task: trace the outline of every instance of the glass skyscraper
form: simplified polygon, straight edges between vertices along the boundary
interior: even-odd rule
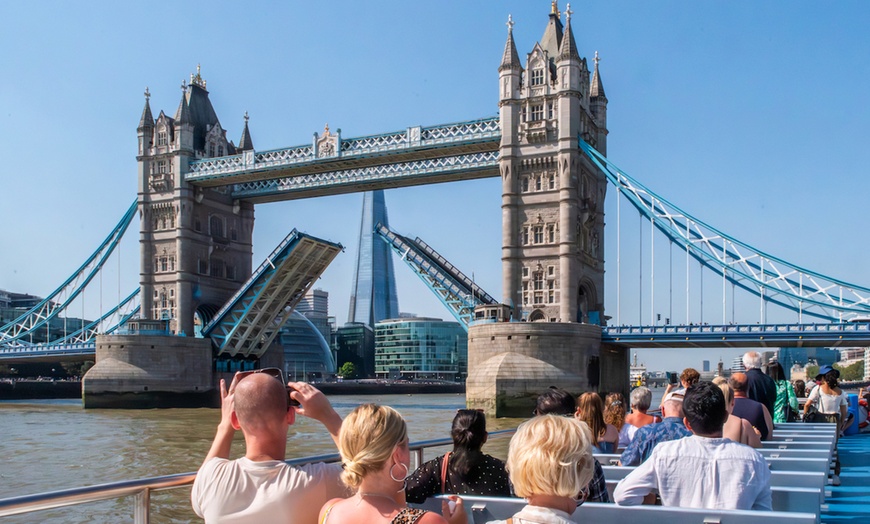
[[[380,239],[375,238],[374,227],[379,223],[389,227],[383,190],[364,193],[364,198],[360,229],[358,255],[355,268],[354,278],[347,323],[363,323],[373,329],[376,322],[384,319],[397,318],[399,313],[393,264],[389,246]]]
[[[467,333],[458,322],[446,322],[439,319],[418,317],[412,318],[389,319],[375,324],[375,373],[378,378],[423,378],[449,380],[464,380],[467,373]]]

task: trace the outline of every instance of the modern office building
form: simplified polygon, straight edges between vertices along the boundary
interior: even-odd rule
[[[334,374],[336,370],[335,362],[327,340],[310,320],[298,311],[294,311],[281,329],[277,338],[283,347],[284,359],[284,370],[288,380],[307,381]]]
[[[374,227],[379,223],[389,226],[383,190],[365,193],[360,227],[359,244],[348,316],[348,323],[363,323],[371,328],[380,320],[398,317],[399,313],[393,264],[389,245],[374,236]]]
[[[464,380],[467,374],[467,332],[456,322],[446,322],[440,319],[420,317],[383,320],[375,325],[375,374],[380,378],[434,379],[448,380]]]
[[[337,363],[339,367],[346,362],[352,362],[356,368],[359,378],[369,378],[375,376],[375,339],[373,329],[364,323],[355,322],[346,324],[342,327],[337,329],[335,335],[335,347],[337,355]]]
[[[311,289],[300,301],[294,309],[306,317],[320,332],[325,340],[330,341],[332,336],[332,328],[329,315],[328,301],[329,293],[320,289]]]

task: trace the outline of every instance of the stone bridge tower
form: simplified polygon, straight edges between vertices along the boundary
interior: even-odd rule
[[[604,201],[607,183],[604,174],[595,168],[578,147],[578,136],[606,154],[606,99],[596,59],[591,75],[585,58],[580,58],[572,30],[570,5],[564,27],[555,0],[542,40],[535,44],[522,65],[513,38],[513,20],[508,20],[508,36],[499,70],[499,101],[502,136],[499,161],[502,181],[503,297],[512,312],[513,322],[472,326],[469,332],[469,357],[468,402],[498,415],[528,414],[531,399],[552,384],[576,393],[587,390],[622,389],[619,378],[626,365],[600,353],[600,327],[604,322]]]
[[[156,120],[152,116],[147,89],[145,106],[138,127],[138,204],[140,216],[140,277],[141,317],[147,319],[168,319],[172,333],[194,336],[196,329],[209,320],[252,273],[252,238],[254,214],[253,204],[233,200],[223,188],[207,189],[192,186],[184,179],[190,161],[202,158],[226,156],[253,149],[246,116],[244,130],[238,146],[228,140],[209,99],[209,94],[198,67],[196,75],[191,75],[190,84],[183,84],[181,101],[173,119],[161,111]]]

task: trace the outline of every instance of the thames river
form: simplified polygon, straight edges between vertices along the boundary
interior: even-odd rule
[[[211,443],[220,415],[217,409],[111,410],[83,410],[78,400],[57,400],[53,401],[0,401],[0,457],[0,498],[10,497],[111,482],[195,471],[199,466]],[[360,403],[373,402],[390,405],[399,410],[408,422],[411,442],[449,437],[450,424],[457,409],[465,407],[464,394],[438,395],[335,396],[330,399],[342,417]],[[132,499],[121,499],[5,518],[2,522],[97,522],[101,523],[128,522],[132,521]],[[326,430],[318,423],[299,416],[288,434],[288,459],[337,451]],[[152,494],[151,522],[201,522],[189,508],[189,487]],[[515,427],[522,420],[516,419],[488,419],[489,431]],[[488,444],[484,451],[503,458],[506,454],[507,439],[500,439]],[[233,459],[244,454],[244,442],[241,432],[237,432],[232,451]],[[434,451],[426,456],[427,460],[436,456]]]

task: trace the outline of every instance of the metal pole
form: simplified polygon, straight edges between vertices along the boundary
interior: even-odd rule
[[[642,326],[642,306],[643,300],[642,293],[643,287],[642,280],[642,261],[643,257],[642,248],[642,240],[643,226],[642,222],[643,218],[642,214],[639,213],[639,298],[638,302],[639,308],[638,324]]]
[[[700,324],[703,325],[704,321],[703,311],[704,299],[703,301],[704,296],[704,292],[703,281],[704,270],[703,263],[699,261],[700,285]]]
[[[148,524],[150,521],[150,488],[146,488],[134,496],[134,524]]]
[[[669,242],[669,312],[668,319],[673,319],[673,259],[673,242],[671,239]]]
[[[617,301],[616,324],[621,326],[621,280],[620,276],[621,264],[621,197],[622,190],[621,181],[621,174],[618,174],[617,199],[617,269],[616,273],[617,281]]]
[[[690,240],[690,222],[687,218],[686,225],[686,240],[687,244],[686,251],[686,319],[685,323],[688,327],[690,323],[690,251],[691,247]]]
[[[799,284],[799,293],[801,297],[801,299],[799,302],[799,324],[803,323],[802,322],[802,308],[803,302],[802,297],[803,299],[803,287],[802,283],[803,275],[804,274],[800,273]]]
[[[723,265],[722,274],[723,278],[722,297],[722,324],[725,325],[727,320],[727,280],[726,276],[727,258],[727,251],[725,245],[724,238],[723,240]]]
[[[761,268],[760,277],[761,284],[760,289],[760,320],[763,325],[764,323],[764,263],[764,259],[765,258],[761,257],[760,270]]]
[[[655,296],[654,292],[655,274],[654,241],[655,223],[654,224],[655,214],[655,199],[653,198],[651,203],[652,207],[652,214],[650,218],[651,228],[650,248],[651,272],[650,285],[651,289],[650,300],[651,305],[650,310],[651,320],[650,325],[656,325],[655,316]]]

